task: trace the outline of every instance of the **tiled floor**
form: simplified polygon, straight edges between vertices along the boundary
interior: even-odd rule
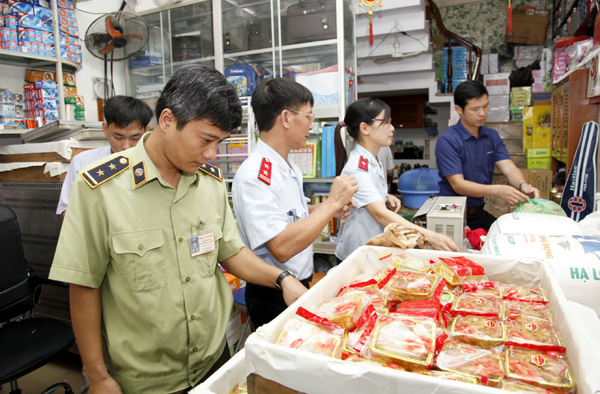
[[[56,383],[64,381],[70,384],[75,394],[79,393],[81,381],[81,364],[79,356],[68,352],[67,354],[56,360],[18,380],[18,384],[23,394],[38,394],[42,392],[50,386]],[[8,394],[10,391],[10,383],[5,383],[0,389],[0,394]],[[54,392],[60,394],[64,393],[63,389],[59,389]]]

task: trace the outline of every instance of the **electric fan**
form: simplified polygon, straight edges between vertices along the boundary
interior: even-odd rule
[[[111,64],[111,73],[110,82],[112,91],[107,84],[105,97],[109,97],[109,91],[114,92],[114,86],[112,86],[112,72],[113,74],[112,62],[126,59],[135,55],[144,48],[148,40],[149,33],[149,29],[144,19],[136,15],[122,11],[123,7],[117,12],[103,15],[95,20],[88,28],[85,35],[85,41],[86,47],[91,54],[98,58],[104,60],[104,67],[105,81],[110,81],[107,77],[107,68],[109,61]]]

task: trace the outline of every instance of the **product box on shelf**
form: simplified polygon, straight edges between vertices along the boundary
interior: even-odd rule
[[[368,363],[353,363],[274,344],[285,323],[294,316],[299,306],[313,312],[321,302],[335,297],[341,287],[349,284],[361,274],[374,272],[384,266],[378,256],[389,248],[363,246],[332,270],[309,291],[270,323],[258,328],[245,343],[246,374],[254,373],[294,390],[307,393],[320,393],[379,392],[384,393],[402,391],[416,394],[438,392],[457,394],[498,393],[497,389],[454,381],[439,379],[414,373],[395,370]],[[392,254],[402,253],[426,260],[454,256],[463,256],[482,266],[490,280],[530,287],[539,286],[545,289],[557,325],[563,338],[567,354],[577,386],[577,392],[581,394],[592,394],[600,391],[600,357],[600,342],[595,334],[580,323],[580,316],[571,309],[550,266],[539,261],[531,259],[524,261],[514,258],[510,259],[484,256],[476,254],[462,254],[424,250],[404,250],[392,248]]]
[[[506,36],[505,41],[508,42],[535,45],[543,45],[546,35],[547,27],[549,20],[549,11],[545,10],[537,10],[531,7],[523,7],[512,11],[512,31]]]
[[[551,157],[538,157],[534,158],[527,158],[527,168],[530,169],[543,169],[550,170],[551,168]]]
[[[496,73],[494,74],[490,74],[484,75],[484,84],[487,90],[489,95],[501,95],[510,94],[510,83],[509,79],[510,73]]]
[[[551,105],[546,105],[544,106],[527,106],[523,108],[523,151],[525,152],[532,148],[549,148],[551,145]]]

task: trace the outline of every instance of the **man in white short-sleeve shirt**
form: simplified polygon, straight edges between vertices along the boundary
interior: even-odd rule
[[[314,102],[311,92],[305,87],[289,79],[276,77],[258,86],[252,97],[252,104],[260,134],[260,138],[254,150],[242,164],[235,175],[232,189],[234,212],[243,242],[257,255],[269,264],[284,270],[283,275],[293,275],[307,287],[313,275],[313,253],[312,244],[333,217],[346,217],[351,199],[357,189],[357,181],[351,177],[346,176],[334,178],[328,200],[315,206],[308,205],[303,192],[302,170],[288,159],[289,150],[303,148],[313,127],[312,107]],[[283,299],[281,290],[248,283],[245,292],[246,303],[251,320],[255,327],[268,323],[287,307]]]
[[[116,153],[135,146],[145,132],[149,131],[149,123],[153,115],[152,109],[144,102],[136,98],[125,96],[114,96],[106,101],[103,107],[104,121],[102,125],[103,131],[109,142],[108,146],[85,151],[77,155],[72,159],[62,187],[56,214],[64,217],[72,187],[74,181],[82,169],[93,163],[102,159],[112,153]]]

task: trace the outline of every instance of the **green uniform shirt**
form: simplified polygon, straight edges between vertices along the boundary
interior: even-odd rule
[[[105,361],[109,372],[121,386],[124,393],[170,393],[196,384],[218,358],[226,344],[224,340],[233,300],[231,289],[216,263],[238,254],[243,246],[228,202],[225,185],[222,181],[204,173],[183,173],[176,190],[162,178],[145,151],[144,142],[148,133],[136,147],[110,156],[81,172],[92,175],[85,182],[82,176],[75,181],[50,273],[50,278],[89,287],[101,289],[102,313],[102,338]],[[214,234],[214,251],[192,257],[190,243],[191,236]],[[95,181],[106,181],[92,187]],[[110,179],[110,173],[118,174]]]

